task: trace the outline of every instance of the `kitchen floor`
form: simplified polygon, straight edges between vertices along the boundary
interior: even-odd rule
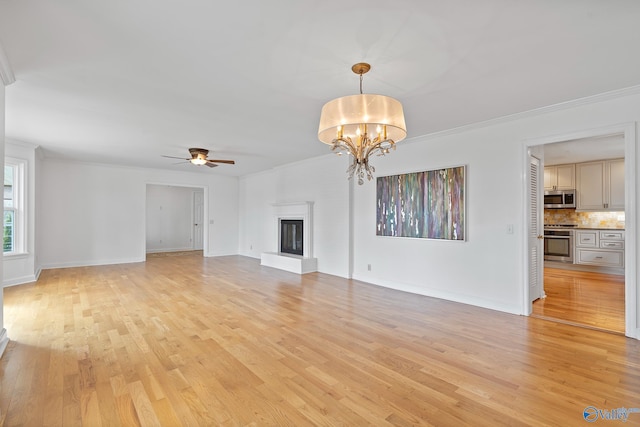
[[[546,296],[533,302],[533,317],[556,320],[585,327],[623,334],[625,330],[624,320],[625,314],[624,276],[591,272],[576,271],[544,267],[544,288]]]

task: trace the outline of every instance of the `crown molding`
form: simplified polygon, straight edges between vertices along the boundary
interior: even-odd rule
[[[5,52],[1,43],[0,46],[0,79],[5,87],[15,82],[15,77]]]
[[[529,118],[590,104],[640,94],[640,85],[614,90],[598,94],[546,106],[508,115],[456,127],[405,139],[402,143],[410,143],[452,135],[458,134],[463,132],[485,128],[491,126],[510,122],[521,119]]]
[[[34,144],[29,142],[23,141],[7,138],[5,138],[5,145],[13,145],[13,146],[25,148],[35,150],[39,148],[40,147],[38,144]]]

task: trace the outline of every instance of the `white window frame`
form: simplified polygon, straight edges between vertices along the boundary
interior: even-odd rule
[[[14,169],[13,189],[14,205],[13,209],[14,213],[14,238],[13,251],[7,252],[3,252],[3,256],[7,257],[26,254],[26,241],[27,237],[26,228],[26,176],[27,160],[10,157],[5,157],[5,168],[7,164]]]

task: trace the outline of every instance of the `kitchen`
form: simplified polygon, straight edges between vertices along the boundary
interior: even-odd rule
[[[624,333],[625,206],[624,141],[623,134],[605,136],[544,145],[544,297],[533,302],[533,315],[615,333]]]

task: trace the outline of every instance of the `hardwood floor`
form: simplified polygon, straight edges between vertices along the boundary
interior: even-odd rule
[[[544,286],[547,297],[534,301],[532,316],[563,321],[585,327],[589,327],[622,334],[625,332],[625,309],[624,276],[589,272],[585,272],[552,268],[544,268]]]
[[[534,318],[518,316],[401,292],[318,273],[301,276],[264,267],[257,260],[240,257],[205,258],[192,254],[172,257],[150,257],[146,263],[43,271],[39,282],[4,289],[5,321],[11,341],[0,363],[0,424],[6,426],[74,425],[97,426],[261,425],[295,426],[318,425],[551,426],[584,425],[583,410],[590,406],[604,410],[640,407],[640,342],[620,336]],[[631,413],[628,425],[640,423],[640,413]]]

